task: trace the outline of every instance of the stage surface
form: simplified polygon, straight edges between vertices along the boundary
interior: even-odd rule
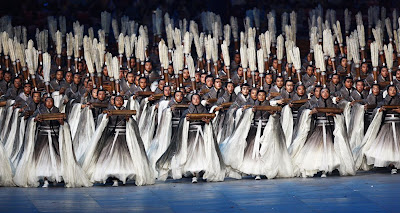
[[[42,188],[0,188],[0,212],[148,212],[294,212],[400,212],[400,174],[390,175],[389,170],[384,171],[358,172],[357,176],[349,177],[329,176],[323,179],[319,177],[305,179],[301,178],[281,179],[268,180],[264,179],[258,181],[248,178],[241,180],[228,179],[224,182],[210,183],[200,181],[196,184],[192,184],[189,178],[164,182],[157,181],[155,185],[138,187],[131,182],[124,186],[114,187],[110,185],[99,185],[89,188],[63,188],[62,185],[52,186],[46,189]]]

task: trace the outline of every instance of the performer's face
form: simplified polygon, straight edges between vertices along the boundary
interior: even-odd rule
[[[228,83],[230,84],[227,84],[226,88],[229,94],[232,94],[234,91],[234,85],[232,83]]]
[[[114,101],[115,101],[115,106],[119,108],[123,106],[124,101],[122,97],[116,97]]]
[[[189,71],[190,70],[184,69],[183,72],[183,78],[185,79],[189,79],[190,78]]]
[[[152,70],[152,64],[150,62],[146,62],[145,65],[145,70],[149,72]]]
[[[364,86],[363,82],[357,82],[356,87],[356,88],[358,92],[362,92],[364,90]]]
[[[175,101],[178,103],[182,102],[183,98],[183,96],[182,92],[176,92],[175,95]]]
[[[80,75],[74,75],[74,82],[75,84],[79,84],[81,80],[81,79]]]
[[[72,77],[72,73],[70,72],[69,71],[66,75],[66,82],[71,83],[73,79]]]
[[[387,67],[386,69],[385,67],[381,69],[381,74],[383,77],[387,77],[389,73]]]
[[[213,78],[210,77],[206,79],[206,84],[208,87],[212,87],[213,85]]]
[[[238,76],[242,77],[243,75],[243,68],[241,67],[239,67],[237,72]]]
[[[10,73],[6,73],[4,76],[4,80],[7,82],[10,82],[11,80],[11,74]]]
[[[266,96],[265,92],[259,92],[257,96],[258,101],[262,102],[266,100]]]
[[[397,70],[396,73],[396,79],[399,80],[400,80],[400,70]]]
[[[390,86],[392,87],[389,87],[388,91],[388,95],[392,97],[394,97],[395,96],[397,92],[395,87],[394,86]]]
[[[307,70],[306,71],[309,76],[311,76],[313,73],[313,67],[307,67]]]
[[[96,99],[98,98],[98,94],[97,96],[98,92],[98,89],[96,88],[92,90],[92,97]]]
[[[16,78],[14,81],[14,87],[19,88],[21,88],[22,83],[21,85],[21,79],[20,78]]]
[[[61,71],[57,71],[56,75],[56,79],[59,81],[61,81],[63,78],[63,72]]]
[[[363,73],[367,73],[368,71],[368,65],[364,63],[363,65],[362,63],[361,70]]]
[[[234,61],[237,63],[235,64],[240,64],[241,58],[240,59],[240,54],[235,54],[234,59]]]
[[[340,79],[339,80],[339,76],[337,75],[333,75],[332,79],[332,83],[334,84],[338,84]]]
[[[196,106],[200,104],[200,97],[197,95],[193,95],[192,98],[192,104]]]
[[[273,68],[276,69],[278,68],[278,60],[276,59],[274,59],[272,63]]]
[[[130,61],[130,67],[132,68],[136,66],[136,62],[134,58],[131,58]]]
[[[347,65],[347,59],[346,58],[342,58],[341,62],[341,66],[344,67],[348,66]]]
[[[247,86],[243,86],[241,90],[242,94],[246,96],[249,94],[249,87]]]
[[[345,83],[345,87],[348,89],[352,87],[353,85],[353,83],[351,79],[346,79]]]
[[[142,89],[146,88],[147,84],[146,79],[143,78],[139,80],[139,85]]]
[[[379,96],[380,90],[379,86],[375,85],[372,87],[372,91],[373,95],[377,96],[378,94]]]
[[[32,96],[34,103],[38,104],[39,102],[40,104],[41,98],[41,97],[40,93],[33,93],[33,98]]]
[[[288,81],[286,84],[285,88],[288,93],[289,91],[289,93],[293,91],[294,89],[294,87],[293,82]]]
[[[158,84],[158,88],[161,90],[163,90],[163,89],[165,85],[165,81],[164,80],[160,80]]]
[[[201,80],[201,76],[199,72],[198,71],[195,75],[195,80],[196,82],[200,82]]]
[[[206,77],[207,75],[206,74],[202,74],[201,77],[201,83],[205,84]]]
[[[127,81],[129,84],[133,84],[135,79],[134,80],[134,76],[133,73],[129,73],[127,76]]]
[[[97,98],[102,101],[105,100],[106,95],[105,91],[100,91],[99,93],[98,91]]]
[[[51,109],[54,105],[53,99],[49,98],[47,98],[45,102],[45,105],[47,109]]]
[[[31,85],[30,84],[26,84],[24,87],[24,92],[26,95],[30,94],[31,90]]]
[[[297,89],[297,93],[299,96],[303,96],[305,93],[305,88],[302,86],[298,86]]]
[[[320,98],[321,92],[321,88],[316,88],[314,92],[314,94],[316,98]]]
[[[280,89],[284,84],[283,78],[277,78],[276,80],[276,84]]]
[[[250,95],[253,100],[256,100],[257,98],[257,92],[259,92],[255,89],[253,89],[252,88],[251,93]]]
[[[174,72],[173,67],[174,66],[170,65],[168,67],[168,72],[171,76]]]
[[[324,100],[325,98],[325,100],[329,98],[330,95],[328,90],[326,89],[325,89],[321,91],[321,95]]]
[[[218,89],[222,88],[222,83],[221,79],[217,79],[216,78],[215,83],[214,85],[216,89]]]
[[[163,92],[164,96],[169,97],[171,94],[171,88],[169,87],[164,87]]]
[[[265,80],[267,84],[272,84],[273,78],[272,80],[272,75],[266,75]]]

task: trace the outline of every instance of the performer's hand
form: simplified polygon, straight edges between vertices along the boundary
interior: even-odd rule
[[[379,112],[386,111],[386,108],[382,106],[379,110]]]
[[[252,110],[254,113],[256,110],[256,108],[253,107]]]
[[[349,104],[352,106],[354,106],[354,105],[356,102],[357,101],[353,101]]]
[[[60,94],[64,94],[65,90],[65,88],[63,87],[61,88],[60,88],[59,92]]]
[[[395,108],[397,109],[393,109],[393,111],[400,114],[400,108]]]
[[[289,103],[289,107],[292,108],[293,106],[293,104],[291,103]]]
[[[150,101],[154,101],[155,99],[156,98],[152,95],[147,99]]]
[[[317,110],[314,108],[313,108],[310,113],[310,115],[317,113]]]
[[[369,109],[368,108],[368,104],[365,104],[364,107],[365,110]]]
[[[64,125],[64,120],[63,119],[59,119],[59,123],[62,125]]]
[[[35,117],[37,118],[33,119],[37,122],[42,122],[42,119],[38,116]]]
[[[284,100],[282,99],[276,101],[278,105],[279,104],[282,104]]]
[[[133,97],[131,98],[136,99],[136,96],[134,95],[131,96]]]
[[[337,97],[336,100],[338,102],[342,100],[344,98],[340,97]]]
[[[159,104],[157,103],[155,107],[157,110],[159,108]]]
[[[209,124],[211,120],[211,118],[202,118],[202,121],[206,123],[207,124]]]
[[[82,104],[81,107],[81,109],[85,108],[87,105],[86,104]]]
[[[130,117],[131,116],[126,115],[128,116],[125,117],[126,121],[129,121]]]
[[[335,114],[333,113],[326,113],[327,116],[333,116],[334,118]]]

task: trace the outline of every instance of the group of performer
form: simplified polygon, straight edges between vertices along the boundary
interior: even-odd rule
[[[191,178],[194,184],[201,178],[207,181],[223,181],[226,177],[240,179],[245,176],[252,176],[256,179],[326,176],[332,174],[355,175],[358,170],[369,170],[375,167],[388,167],[394,175],[400,165],[400,70],[397,66],[400,61],[400,37],[397,10],[392,10],[393,21],[387,16],[385,8],[371,7],[368,11],[368,28],[365,34],[362,12],[355,14],[356,26],[351,26],[353,17],[347,9],[341,18],[345,25],[345,40],[335,11],[317,7],[309,13],[310,50],[302,60],[296,42],[296,12],[284,13],[279,16],[273,11],[261,11],[256,8],[247,12],[242,33],[235,17],[231,17],[230,24],[223,25],[219,16],[211,12],[202,12],[200,20],[174,20],[158,9],[154,11],[152,31],[125,16],[119,20],[106,11],[101,14],[102,27],[95,38],[93,27],[87,28],[77,22],[73,22],[73,31],[68,33],[65,17],[48,17],[48,30],[36,30],[35,40],[27,40],[28,34],[25,26],[12,26],[10,16],[1,17],[0,62],[0,186],[48,187],[50,183],[64,182],[66,187],[89,187],[96,183],[112,182],[113,186],[133,180],[137,186],[154,184],[156,180]],[[281,34],[277,36],[277,20],[281,21]],[[110,25],[116,42],[111,42]]]

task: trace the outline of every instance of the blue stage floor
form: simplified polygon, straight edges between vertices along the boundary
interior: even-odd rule
[[[358,173],[356,177],[346,177],[330,176],[324,179],[318,177],[305,179],[301,178],[268,180],[264,179],[259,181],[249,178],[241,180],[228,179],[224,182],[216,183],[207,183],[201,181],[197,184],[191,184],[190,179],[184,179],[175,181],[159,182],[155,185],[138,187],[131,183],[125,186],[114,187],[110,185],[87,188],[76,188],[70,189],[59,186],[48,188],[0,188],[0,212],[135,212],[264,212],[400,212],[400,174],[392,175],[386,171]]]

